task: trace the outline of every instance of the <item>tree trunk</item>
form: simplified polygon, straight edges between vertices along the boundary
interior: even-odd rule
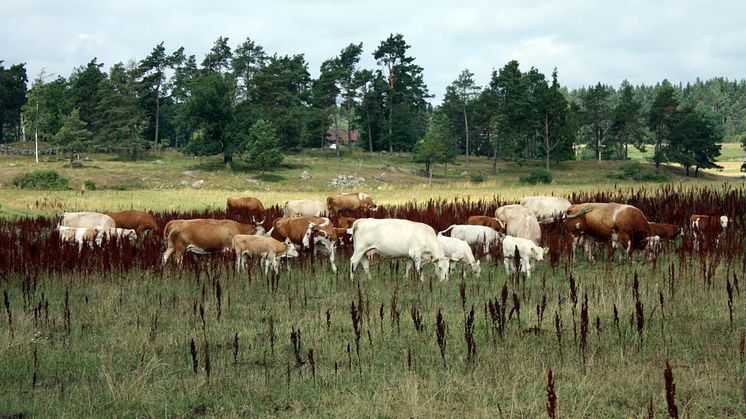
[[[499,136],[495,134],[495,146],[492,161],[492,176],[496,175],[496,165],[499,152]]]
[[[225,167],[227,170],[231,170],[232,166],[232,155],[224,154],[224,161]]]
[[[38,165],[39,161],[38,141],[38,123],[37,121],[37,126],[35,127],[35,131],[34,135],[35,139],[35,161]]]
[[[339,134],[338,117],[338,113],[335,105],[334,121],[335,133],[335,150],[336,158],[339,159],[340,157],[340,153]]]
[[[546,162],[546,171],[549,172],[549,157],[550,153],[549,130],[549,118],[545,114],[543,123],[544,127],[544,147]]]
[[[468,166],[469,163],[469,131],[467,114],[466,109],[466,105],[464,102],[463,111],[464,116],[465,134],[465,161]]]
[[[392,128],[393,104],[392,104],[389,109],[388,128],[388,132],[389,152],[393,154],[393,147]]]
[[[137,151],[135,147],[132,147],[130,150],[130,160],[134,162],[137,158]]]
[[[69,166],[70,165],[71,169],[73,167],[74,155],[74,150],[71,151]]]
[[[372,138],[371,125],[369,111],[367,104],[366,106],[366,115],[368,130],[368,132],[369,152],[373,152]]]
[[[348,149],[350,153],[351,155],[353,151],[352,141],[351,122],[351,105],[349,101],[348,100],[347,107],[347,129],[348,145]]]
[[[156,86],[156,104],[155,127],[155,145],[157,146],[159,142],[159,122],[160,100],[160,81]]]

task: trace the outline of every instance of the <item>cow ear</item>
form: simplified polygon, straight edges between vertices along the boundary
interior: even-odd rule
[[[480,262],[482,261],[478,260],[477,259],[476,265],[479,266],[480,266]]]
[[[543,247],[542,250],[544,254],[547,254],[549,251],[549,247]]]

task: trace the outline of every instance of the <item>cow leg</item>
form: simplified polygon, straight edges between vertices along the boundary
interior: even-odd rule
[[[507,276],[510,276],[512,272],[513,268],[513,266],[512,259],[508,257],[504,257],[503,262],[504,260],[504,265],[506,269],[506,272]]]
[[[422,267],[422,257],[420,256],[415,256],[411,259],[414,263],[415,272],[419,275],[420,281],[424,281],[424,273]]]
[[[333,273],[337,273],[337,268],[335,262],[335,251],[336,245],[333,243],[329,252],[329,259]]]
[[[235,267],[235,271],[240,273],[242,270],[242,262],[243,256],[241,253],[237,253],[236,256]]]
[[[521,271],[526,274],[527,279],[530,279],[531,275],[531,263],[530,259],[526,258],[521,258]]]
[[[276,275],[279,274],[279,257],[275,256],[272,259],[272,264],[274,272]]]
[[[366,257],[362,259],[362,265],[365,273],[368,280],[371,280],[370,267],[369,269],[370,263],[370,259]]]
[[[166,249],[162,256],[162,266],[165,266],[167,262],[170,257],[174,252],[174,248],[170,247]]]
[[[354,274],[358,264],[364,257],[365,256],[365,252],[358,252],[356,249],[350,259],[350,280],[354,280]]]
[[[407,259],[406,264],[405,270],[403,278],[404,279],[406,280],[408,278],[409,274],[412,269],[413,265],[413,263],[412,259]]]

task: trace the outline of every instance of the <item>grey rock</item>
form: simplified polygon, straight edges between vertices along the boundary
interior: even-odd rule
[[[199,189],[203,187],[204,183],[204,180],[199,180],[193,183],[192,183],[191,187],[195,189]]]
[[[196,177],[196,174],[192,171],[188,170],[183,172],[182,171],[182,175],[189,177],[193,177],[192,178]]]
[[[312,177],[310,173],[306,170],[305,170],[300,174],[299,178],[303,180],[310,180]]]
[[[154,164],[164,164],[164,162],[163,161],[158,159],[158,160],[153,161]]]
[[[182,187],[186,187],[188,186],[188,182],[184,180],[182,180],[179,185]]]

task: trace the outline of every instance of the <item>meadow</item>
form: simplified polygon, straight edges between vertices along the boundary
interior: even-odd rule
[[[135,163],[114,155],[94,155],[73,170],[58,156],[43,156],[38,166],[30,156],[0,156],[0,276],[4,294],[0,330],[0,416],[84,417],[317,416],[468,416],[533,417],[554,414],[558,417],[649,417],[670,414],[674,402],[679,415],[691,417],[744,416],[746,400],[744,273],[746,186],[735,170],[707,172],[699,179],[683,177],[679,168],[665,167],[665,181],[620,180],[614,176],[624,163],[587,161],[552,163],[553,183],[531,186],[518,180],[542,164],[498,162],[496,175],[491,175],[491,162],[483,157],[437,167],[433,179],[417,175],[410,156],[356,152],[339,160],[319,150],[288,156],[282,166],[262,177],[239,159],[228,172],[216,157],[188,158],[174,152],[151,153]],[[404,261],[379,260],[372,263],[373,279],[348,280],[350,243],[340,251],[339,274],[332,274],[324,258],[307,254],[286,263],[278,276],[263,276],[256,261],[247,275],[234,273],[231,256],[186,256],[184,265],[160,267],[161,239],[148,236],[133,246],[114,242],[78,253],[77,248],[60,244],[52,231],[60,211],[142,209],[153,211],[161,224],[172,218],[212,217],[248,221],[248,214],[224,212],[227,197],[252,194],[268,205],[267,227],[286,199],[323,199],[331,193],[366,190],[381,207],[374,217],[394,216],[427,222],[438,230],[526,195],[555,194],[577,201],[626,202],[640,207],[651,220],[685,225],[690,213],[726,213],[734,219],[721,248],[694,253],[688,231],[653,262],[620,263],[607,251],[594,266],[581,256],[573,263],[559,224],[545,226],[543,236],[550,253],[532,278],[507,276],[497,248],[477,278],[459,271],[447,282],[438,282],[429,266],[425,282],[402,278]],[[55,170],[72,181],[70,191],[38,191],[7,188],[17,174],[39,169]],[[340,174],[366,178],[364,185],[336,188],[328,183]],[[744,152],[728,145],[725,164],[740,165]],[[86,180],[96,184],[96,190],[79,190]],[[673,383],[666,384],[665,365],[669,364]],[[196,180],[205,180],[201,190],[189,187]],[[303,170],[312,175],[310,180],[298,179]]]
[[[61,245],[52,232],[56,220],[47,216],[0,219],[0,266],[4,303],[0,335],[0,415],[49,417],[352,416],[645,417],[676,413],[683,417],[742,417],[746,400],[744,272],[746,190],[737,186],[702,184],[631,190],[621,188],[570,195],[574,201],[629,202],[656,220],[683,225],[691,212],[730,214],[733,223],[718,247],[695,253],[688,231],[653,262],[620,263],[609,251],[593,266],[581,256],[573,263],[559,222],[543,227],[543,241],[550,251],[532,278],[507,276],[497,249],[491,262],[484,261],[481,279],[458,271],[448,282],[438,282],[429,266],[425,282],[402,278],[404,262],[380,259],[372,263],[373,279],[348,280],[349,243],[341,252],[338,275],[332,274],[326,261],[309,253],[287,262],[278,276],[262,276],[256,261],[247,275],[233,272],[231,256],[186,256],[184,265],[160,267],[161,241],[151,236],[134,245],[112,242],[97,250]],[[427,222],[439,230],[472,214],[488,213],[508,200],[447,199],[381,206],[374,217],[394,216]],[[157,211],[159,223],[179,217],[247,218],[246,214],[210,209]],[[270,219],[281,211],[276,205],[268,210]]]

